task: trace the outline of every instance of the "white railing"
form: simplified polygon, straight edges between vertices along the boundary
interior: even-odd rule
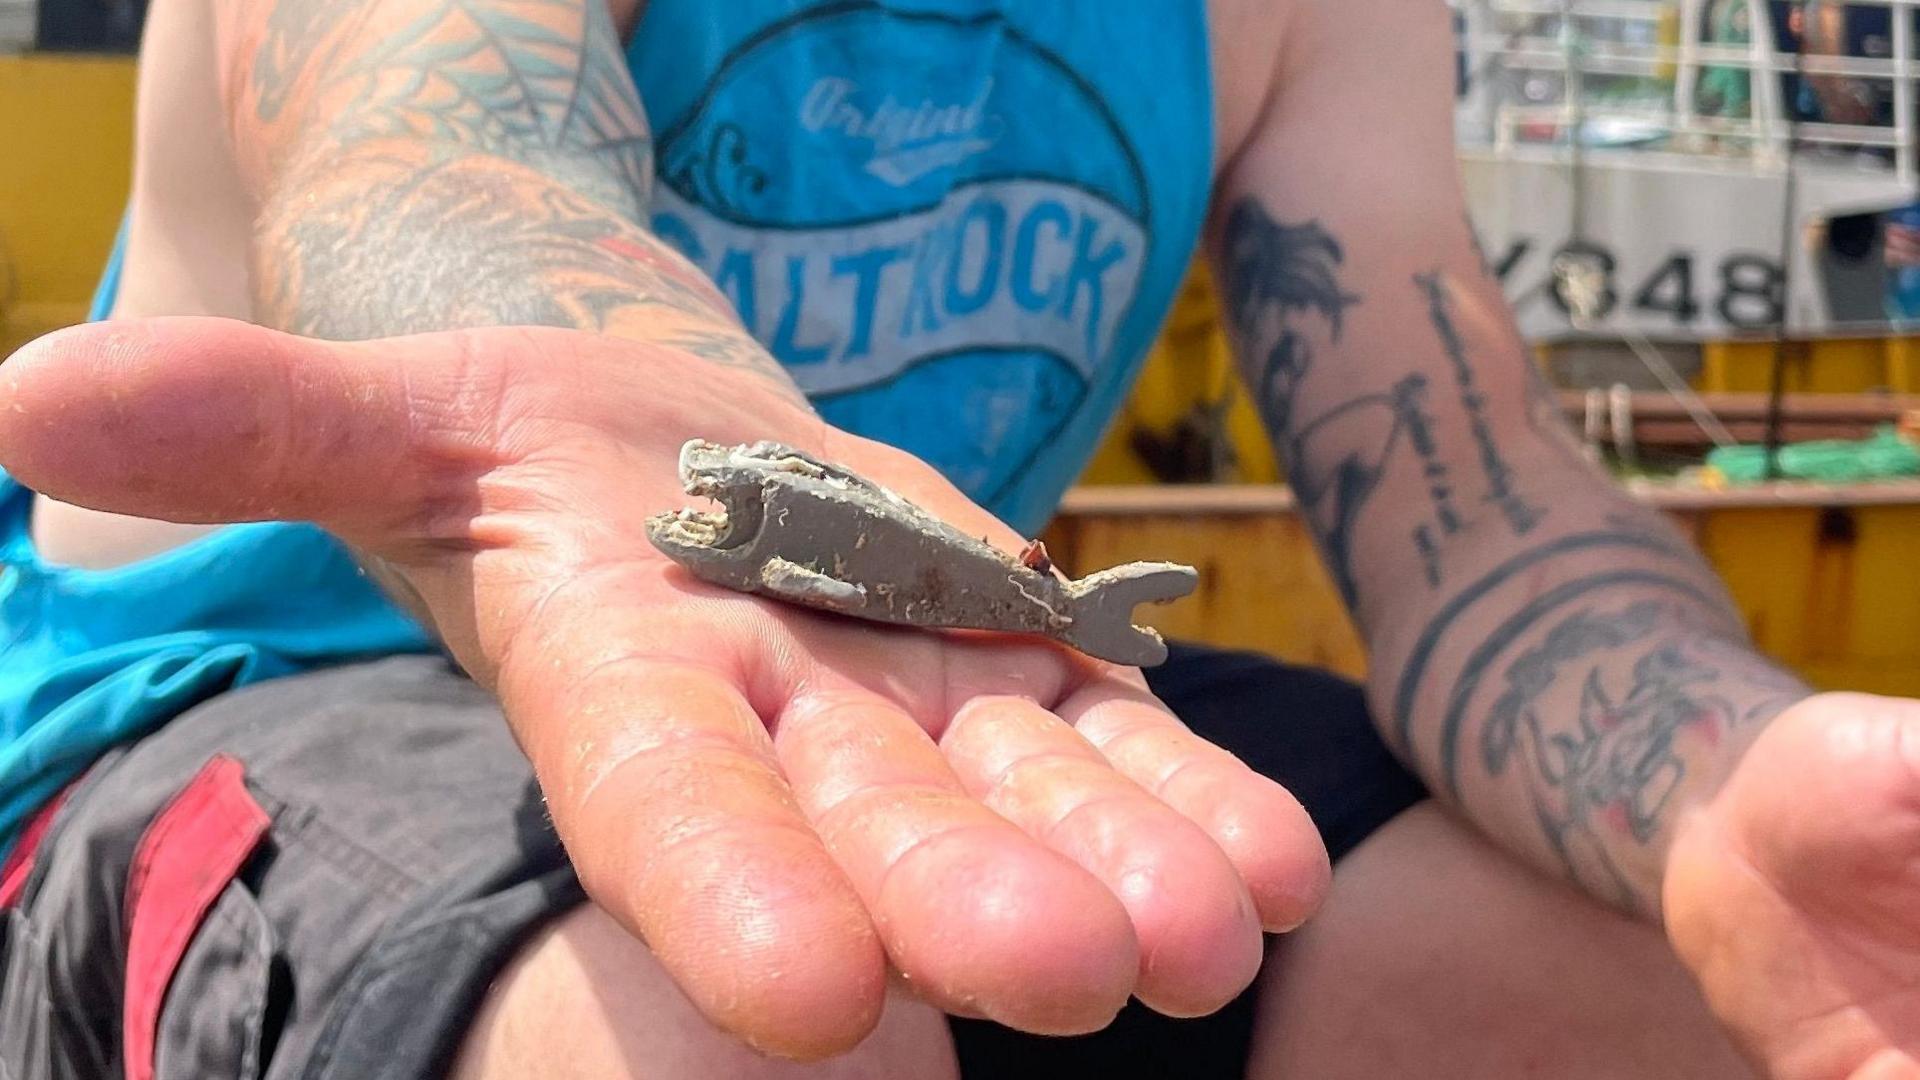
[[[1844,5],[1849,10],[1876,8],[1886,11],[1891,45],[1886,58],[1778,51],[1770,4],[1763,0],[1744,0],[1749,42],[1723,43],[1701,40],[1709,0],[1452,0],[1465,25],[1460,40],[1470,73],[1468,111],[1478,113],[1479,138],[1508,149],[1542,126],[1554,141],[1568,142],[1610,122],[1636,125],[1650,141],[1667,140],[1669,149],[1690,150],[1690,142],[1712,141],[1717,157],[1743,148],[1756,167],[1781,167],[1799,147],[1853,148],[1864,152],[1856,165],[1892,170],[1904,184],[1914,179],[1915,61],[1912,23],[1920,0],[1882,0]],[[1868,84],[1892,107],[1888,123],[1847,123],[1795,120],[1782,100],[1781,75],[1847,78]],[[1704,115],[1699,107],[1700,74],[1710,68],[1745,72],[1750,103],[1747,116]],[[1596,98],[1585,84],[1595,78],[1641,79],[1665,90],[1624,102]],[[1543,100],[1507,100],[1495,92],[1512,79],[1559,79],[1559,93]]]

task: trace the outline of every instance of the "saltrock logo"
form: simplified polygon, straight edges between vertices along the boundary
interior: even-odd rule
[[[816,134],[834,129],[871,145],[871,155],[864,170],[895,187],[907,185],[933,170],[955,165],[992,147],[994,140],[987,128],[985,109],[993,89],[993,79],[986,79],[970,103],[944,103],[929,95],[910,105],[885,93],[872,102],[856,80],[838,77],[823,77],[814,84],[801,104],[799,122],[805,130]]]
[[[702,97],[661,129],[655,229],[705,270],[831,420],[920,452],[976,496],[988,497],[1017,474],[1080,405],[1099,367],[1110,360],[1142,279],[1150,237],[1146,184],[1139,160],[1100,97],[1080,77],[994,16],[969,19],[888,10],[876,3],[834,3],[768,28],[723,60]]]

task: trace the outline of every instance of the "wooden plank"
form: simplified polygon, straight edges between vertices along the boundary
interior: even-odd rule
[[[1786,442],[1864,438],[1880,425],[1899,422],[1908,414],[1920,409],[1920,394],[1829,394],[1799,393],[1784,396],[1782,436]],[[1641,392],[1630,395],[1636,439],[1643,446],[1706,448],[1712,444],[1683,405],[1669,394]],[[1767,437],[1768,395],[1756,393],[1708,393],[1700,395],[1702,403],[1726,426],[1737,441],[1761,443]],[[1572,426],[1582,429],[1586,412],[1586,391],[1561,391],[1561,404]]]
[[[1073,489],[1063,499],[1059,512],[1064,516],[1229,516],[1291,514],[1297,502],[1286,485],[1140,485],[1132,486],[1090,486]],[[1713,491],[1637,482],[1622,488],[1643,504],[1669,511],[1728,509],[1747,507],[1828,507],[1920,505],[1920,480],[1900,480],[1841,486],[1787,482]]]

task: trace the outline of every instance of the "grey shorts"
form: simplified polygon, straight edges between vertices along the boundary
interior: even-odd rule
[[[0,1080],[203,1078],[422,1078],[443,1075],[491,979],[533,931],[585,900],[548,821],[528,767],[491,698],[438,657],[401,657],[272,682],[218,697],[96,765],[46,817],[23,888],[0,918]],[[1153,676],[1156,691],[1192,726],[1288,785],[1303,800],[1337,858],[1423,794],[1374,737],[1357,689],[1332,677],[1260,658],[1184,647]],[[1251,1031],[1252,995],[1210,1019],[1175,1022],[1132,1008],[1109,1031],[1083,1039],[1042,1040],[972,1021],[952,1027],[966,1077],[1115,1075],[1199,1078],[1240,1076]]]

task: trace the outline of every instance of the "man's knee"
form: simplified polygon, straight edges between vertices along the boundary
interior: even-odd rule
[[[503,1080],[526,1077],[655,1080],[854,1080],[860,1078],[912,1077],[933,1080],[958,1075],[944,1017],[935,1010],[900,996],[890,1002],[877,1031],[851,1055],[809,1067],[766,1059],[708,1024],[693,1008],[644,946],[593,905],[586,905],[566,915],[531,940],[496,981],[487,1002],[467,1036],[452,1074],[453,1080]]]
[[[1281,944],[1264,977],[1252,1077],[1434,1077],[1530,1076],[1709,1080],[1752,1077],[1710,1017],[1700,996],[1657,930],[1609,911],[1512,860],[1428,802],[1399,817],[1341,862],[1324,913]]]

